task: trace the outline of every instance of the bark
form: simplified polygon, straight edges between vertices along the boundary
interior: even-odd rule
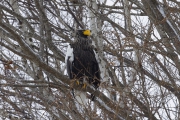
[[[29,0],[25,1],[21,0],[1,0],[0,5],[0,98],[1,104],[0,109],[0,118],[5,119],[60,119],[67,120],[71,119],[76,120],[111,120],[115,119],[126,120],[133,120],[148,119],[152,120],[161,119],[180,119],[179,110],[180,90],[179,86],[180,64],[179,56],[180,52],[179,45],[180,36],[179,9],[179,2],[172,0],[165,0],[161,1],[153,0],[144,0],[140,1],[136,0],[118,0],[109,2],[108,0],[61,0],[57,1]],[[96,90],[91,85],[86,88],[87,98],[90,98],[90,93],[93,93],[96,97],[95,101],[88,100],[87,106],[77,105],[76,101],[71,94],[72,88],[76,90],[84,92],[78,85],[68,79],[64,60],[67,44],[74,40],[74,31],[78,29],[91,29],[93,43],[101,72],[101,82],[100,87]]]

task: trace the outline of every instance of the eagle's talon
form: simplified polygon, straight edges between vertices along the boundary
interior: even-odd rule
[[[82,88],[85,89],[87,85],[85,84],[83,84]]]
[[[81,83],[77,80],[76,83],[78,85]]]

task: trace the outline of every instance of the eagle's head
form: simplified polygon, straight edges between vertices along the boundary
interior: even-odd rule
[[[89,30],[77,30],[78,35],[80,35],[82,37],[86,38],[91,35],[91,31]]]

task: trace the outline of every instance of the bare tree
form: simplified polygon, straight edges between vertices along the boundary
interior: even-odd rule
[[[121,120],[143,120],[147,119],[152,120],[180,119],[180,86],[180,51],[179,47],[180,41],[180,17],[179,15],[180,3],[175,0],[116,0],[112,1],[106,0],[53,0],[49,1],[45,0],[1,0],[0,5],[0,102],[0,118],[5,119],[24,119],[75,120],[112,120],[116,119]],[[91,85],[84,90],[78,87],[72,80],[68,79],[64,59],[68,43],[71,43],[74,39],[74,31],[78,29],[91,29],[93,44],[97,51],[97,58],[101,72],[101,83],[99,89],[95,90]],[[80,106],[71,94],[71,88],[92,93],[97,97],[94,101],[88,100],[88,104]]]

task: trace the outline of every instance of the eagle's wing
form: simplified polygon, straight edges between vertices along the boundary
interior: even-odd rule
[[[72,70],[72,63],[74,60],[73,47],[72,49],[71,45],[68,45],[67,52],[66,51],[65,61],[67,68],[67,72],[70,79],[73,79]]]
[[[68,44],[67,53],[66,51],[65,61],[67,68],[67,72],[70,79],[73,79],[72,70],[72,64],[74,60],[74,56],[73,49],[70,44],[69,46]],[[84,106],[87,102],[86,93],[81,91],[76,90],[72,90],[73,95],[75,99],[76,99],[79,104],[84,104]]]
[[[74,52],[72,47],[70,46],[72,45],[68,45],[67,52],[66,51],[65,61],[67,68],[67,72],[70,79],[73,79],[72,70],[72,66],[74,59],[74,53],[72,52]],[[79,104],[84,104],[84,106],[87,102],[86,92],[76,90],[72,90],[73,95],[75,99],[76,99]]]

